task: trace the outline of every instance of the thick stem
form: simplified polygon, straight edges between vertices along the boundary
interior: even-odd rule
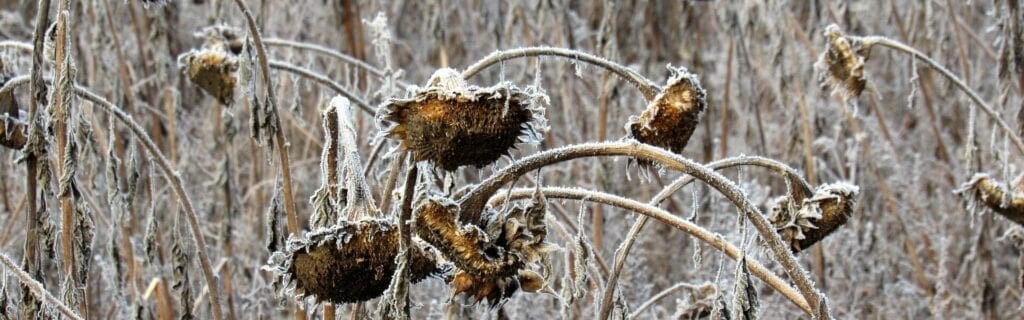
[[[620,76],[637,87],[648,101],[652,101],[661,90],[658,85],[629,68],[603,58],[585,52],[568,49],[549,47],[527,47],[494,52],[466,68],[462,75],[462,79],[469,79],[484,69],[503,61],[524,57],[553,56],[566,58],[575,62],[585,62],[603,68]]]
[[[496,192],[499,188],[525,173],[548,165],[577,158],[601,156],[629,156],[658,163],[665,167],[691,175],[715,188],[738,207],[754,225],[764,241],[810,305],[812,310],[826,310],[825,316],[829,318],[827,306],[819,307],[819,302],[825,302],[821,293],[815,289],[811,281],[792,253],[757,207],[746,198],[742,190],[725,177],[693,161],[659,148],[632,141],[589,143],[563,147],[535,154],[517,161],[496,173],[472,190],[460,200],[461,221],[481,226],[480,217],[488,198]]]
[[[54,42],[54,60],[55,73],[59,79],[53,99],[54,111],[53,119],[54,123],[57,153],[57,169],[61,174],[60,179],[62,183],[58,192],[62,218],[61,241],[64,273],[68,280],[77,288],[78,282],[75,262],[73,241],[74,235],[74,211],[71,197],[70,186],[65,186],[64,181],[70,181],[69,172],[66,167],[70,161],[66,161],[68,144],[68,126],[67,121],[71,106],[68,97],[72,94],[70,86],[73,81],[70,68],[71,64],[68,56],[67,39],[68,27],[69,1],[65,0],[58,3],[57,11],[56,32]],[[87,314],[83,308],[82,313]]]
[[[725,241],[724,236],[709,231],[682,218],[676,216],[660,208],[631,199],[600,192],[574,188],[556,187],[542,187],[541,192],[549,199],[559,198],[580,200],[600,203],[617,207],[640,214],[646,217],[653,218],[690,235],[724,253],[738,262],[743,253],[741,249]],[[752,273],[808,314],[813,310],[801,293],[791,287],[783,280],[756,261],[748,258],[745,262]],[[517,188],[508,193],[502,192],[495,196],[501,200],[512,200],[530,198],[536,193],[536,188]]]
[[[37,121],[40,101],[44,100],[45,90],[42,79],[42,66],[45,31],[49,24],[48,17],[50,6],[50,0],[39,0],[36,18],[36,27],[33,35],[30,98],[28,117],[28,135],[26,139],[26,145],[30,142],[42,143],[40,127]],[[39,239],[38,235],[37,188],[37,162],[43,155],[38,153],[42,151],[34,148],[23,149],[26,156],[26,176],[27,212],[26,216],[27,222],[23,258],[28,275],[21,277],[35,280],[31,277],[40,275],[40,269],[38,253],[38,245]],[[8,86],[14,89],[9,80],[4,89]],[[20,275],[20,268],[9,268],[18,270]],[[37,287],[42,288],[41,284]]]
[[[280,116],[275,116],[274,119],[276,129],[274,140],[277,146],[280,163],[280,169],[283,180],[283,187],[287,219],[287,228],[289,233],[297,234],[299,230],[290,173],[288,153],[282,126],[280,124]],[[235,2],[244,15],[246,19],[250,35],[253,39],[265,88],[270,105],[275,115],[279,111],[275,89],[270,75],[267,55],[257,24],[251,12],[243,0],[235,0]]]

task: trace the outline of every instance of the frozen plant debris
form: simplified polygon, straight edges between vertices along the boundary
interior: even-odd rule
[[[190,51],[178,57],[179,67],[191,81],[225,105],[232,105],[238,86],[237,72],[239,68],[239,55],[244,47],[244,43],[238,30],[225,26],[215,26],[202,29],[196,36],[206,39],[201,49]]]
[[[867,87],[867,81],[864,74],[864,63],[866,59],[866,52],[870,51],[870,46],[865,46],[860,40],[844,35],[837,25],[833,24],[826,27],[825,35],[828,39],[826,50],[821,55],[814,67],[820,71],[819,78],[824,86],[833,88],[834,92],[841,92],[845,98],[855,98]]]
[[[403,147],[411,151],[415,161],[427,161],[449,172],[466,165],[481,167],[492,163],[510,151],[517,142],[538,141],[544,130],[544,102],[546,98],[543,94],[524,91],[508,83],[502,83],[486,88],[468,86],[457,71],[450,69],[439,69],[431,78],[426,88],[416,88],[414,97],[406,99],[391,99],[381,107],[378,116],[381,122],[382,130],[387,137],[401,141]]]
[[[319,302],[346,303],[365,301],[378,297],[386,290],[396,269],[395,258],[398,254],[400,237],[397,226],[386,220],[363,220],[354,222],[343,221],[331,227],[315,230],[303,236],[290,238],[284,251],[274,253],[264,268],[275,273],[277,282],[294,295],[297,301],[309,295]],[[444,274],[448,267],[440,262],[437,252],[421,242],[415,242],[410,267],[410,278],[415,284],[429,276]]]
[[[841,182],[819,186],[812,196],[799,204],[795,203],[789,196],[778,197],[771,206],[769,220],[785,242],[789,244],[794,252],[799,252],[822,240],[836,230],[840,226],[846,223],[853,210],[859,190],[858,186]]]
[[[978,174],[954,192],[959,194],[967,200],[969,206],[975,206],[979,203],[983,204],[991,210],[1019,224],[1024,225],[1024,176],[1018,177],[1014,183],[1009,188],[1001,183],[996,181],[986,174]]]
[[[674,68],[670,66],[671,76],[662,92],[657,95],[639,117],[632,116],[626,126],[626,131],[638,141],[667,149],[675,153],[680,154],[686,146],[702,116],[707,106],[706,99],[706,92],[695,75],[689,72],[684,68]]]

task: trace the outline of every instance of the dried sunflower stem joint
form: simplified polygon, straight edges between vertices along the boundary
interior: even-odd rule
[[[1019,151],[1024,155],[1024,142],[1021,138],[986,101],[981,98],[976,91],[969,86],[961,79],[929,56],[914,48],[895,40],[880,36],[871,36],[855,37],[851,36],[852,39],[856,39],[862,41],[864,46],[869,47],[875,44],[909,54],[913,57],[925,63],[930,67],[938,72],[949,80],[957,87],[967,94],[969,98],[983,110],[1006,134],[1011,140]]]
[[[746,217],[752,222],[764,241],[810,305],[812,310],[819,310],[822,293],[815,289],[805,270],[801,268],[796,259],[769,222],[736,185],[725,177],[697,163],[659,148],[631,141],[620,142],[589,143],[559,148],[541,152],[519,160],[496,173],[473,189],[458,202],[461,208],[461,220],[465,223],[480,225],[483,210],[488,198],[493,195],[504,185],[525,173],[547,165],[578,158],[601,156],[630,156],[658,163],[668,168],[680,171],[694,176],[710,185],[739,207]]]
[[[269,62],[269,67],[286,71],[305,77],[326,86],[335,91],[335,92],[344,96],[355,103],[361,109],[371,115],[375,114],[375,110],[365,101],[336,82],[323,75],[308,69],[297,66],[286,62],[273,60]]]
[[[653,100],[661,88],[653,82],[631,69],[603,58],[581,51],[551,47],[527,47],[494,52],[468,67],[462,74],[462,79],[468,79],[492,65],[508,60],[525,57],[548,56],[555,56],[588,63],[601,67],[618,75],[638,87],[648,101]]]

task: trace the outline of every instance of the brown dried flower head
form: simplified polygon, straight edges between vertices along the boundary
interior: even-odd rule
[[[415,160],[428,162],[450,172],[466,164],[480,167],[490,164],[509,152],[517,142],[538,142],[543,132],[547,131],[544,113],[547,97],[530,89],[524,91],[508,83],[502,83],[486,88],[468,86],[456,70],[445,68],[436,71],[425,88],[417,88],[413,97],[406,99],[390,99],[380,109],[379,114],[382,130],[387,137],[399,140],[405,148],[411,151]]]
[[[238,86],[237,72],[239,68],[238,54],[241,53],[244,43],[239,31],[227,26],[213,26],[205,29],[195,34],[196,37],[205,38],[204,43],[201,49],[188,52],[179,56],[178,61],[179,67],[191,81],[225,105],[232,105]]]
[[[991,210],[1020,225],[1024,225],[1024,176],[1020,176],[1008,186],[993,179],[988,174],[977,174],[971,180],[960,187],[956,192],[961,195],[967,197],[967,204],[971,207],[976,207],[979,203],[984,205]]]
[[[825,35],[828,39],[827,48],[821,55],[815,66],[819,71],[819,77],[823,86],[831,87],[835,92],[840,92],[847,98],[856,98],[867,87],[868,83],[864,74],[864,63],[870,46],[865,46],[863,42],[855,38],[848,37],[842,33],[837,25],[831,24],[825,29]]]
[[[769,219],[783,240],[790,245],[793,252],[799,252],[820,241],[846,223],[853,210],[855,199],[860,189],[854,185],[846,183],[835,183],[819,186],[811,198],[806,199],[800,204],[795,204],[788,195],[778,198],[772,206]]]
[[[275,283],[283,285],[284,289],[298,300],[310,295],[318,302],[347,303],[365,301],[378,297],[386,290],[396,269],[395,259],[399,251],[400,236],[396,225],[386,220],[363,220],[354,222],[344,221],[331,227],[315,230],[303,236],[290,238],[284,251],[274,253],[264,268],[276,274]],[[411,281],[417,282],[429,276],[443,274],[449,267],[439,263],[440,259],[436,251],[418,240],[414,243],[409,272]]]
[[[706,107],[706,92],[695,75],[689,72],[684,68],[669,68],[673,73],[665,87],[638,117],[633,116],[627,124],[626,129],[631,136],[640,142],[664,148],[678,154],[684,149],[698,124]]]
[[[516,207],[504,213],[489,212],[486,231],[472,224],[458,225],[458,205],[450,200],[434,196],[425,200],[417,207],[415,221],[418,235],[436,248],[459,269],[450,282],[454,295],[463,293],[477,301],[487,300],[492,306],[498,304],[521,288],[528,292],[537,292],[545,286],[546,281],[540,274],[528,268],[535,265],[543,265],[547,255],[555,248],[545,241],[547,231],[543,221],[546,208],[541,202],[524,208]]]

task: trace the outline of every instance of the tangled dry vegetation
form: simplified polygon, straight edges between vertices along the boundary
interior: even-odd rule
[[[23,0],[0,2],[0,261],[5,271],[0,291],[0,319],[65,318],[79,319],[594,318],[756,319],[829,318],[1020,318],[1024,301],[1024,180],[1020,164],[1024,150],[1024,14],[1019,0],[959,1],[491,1],[116,1]]]

